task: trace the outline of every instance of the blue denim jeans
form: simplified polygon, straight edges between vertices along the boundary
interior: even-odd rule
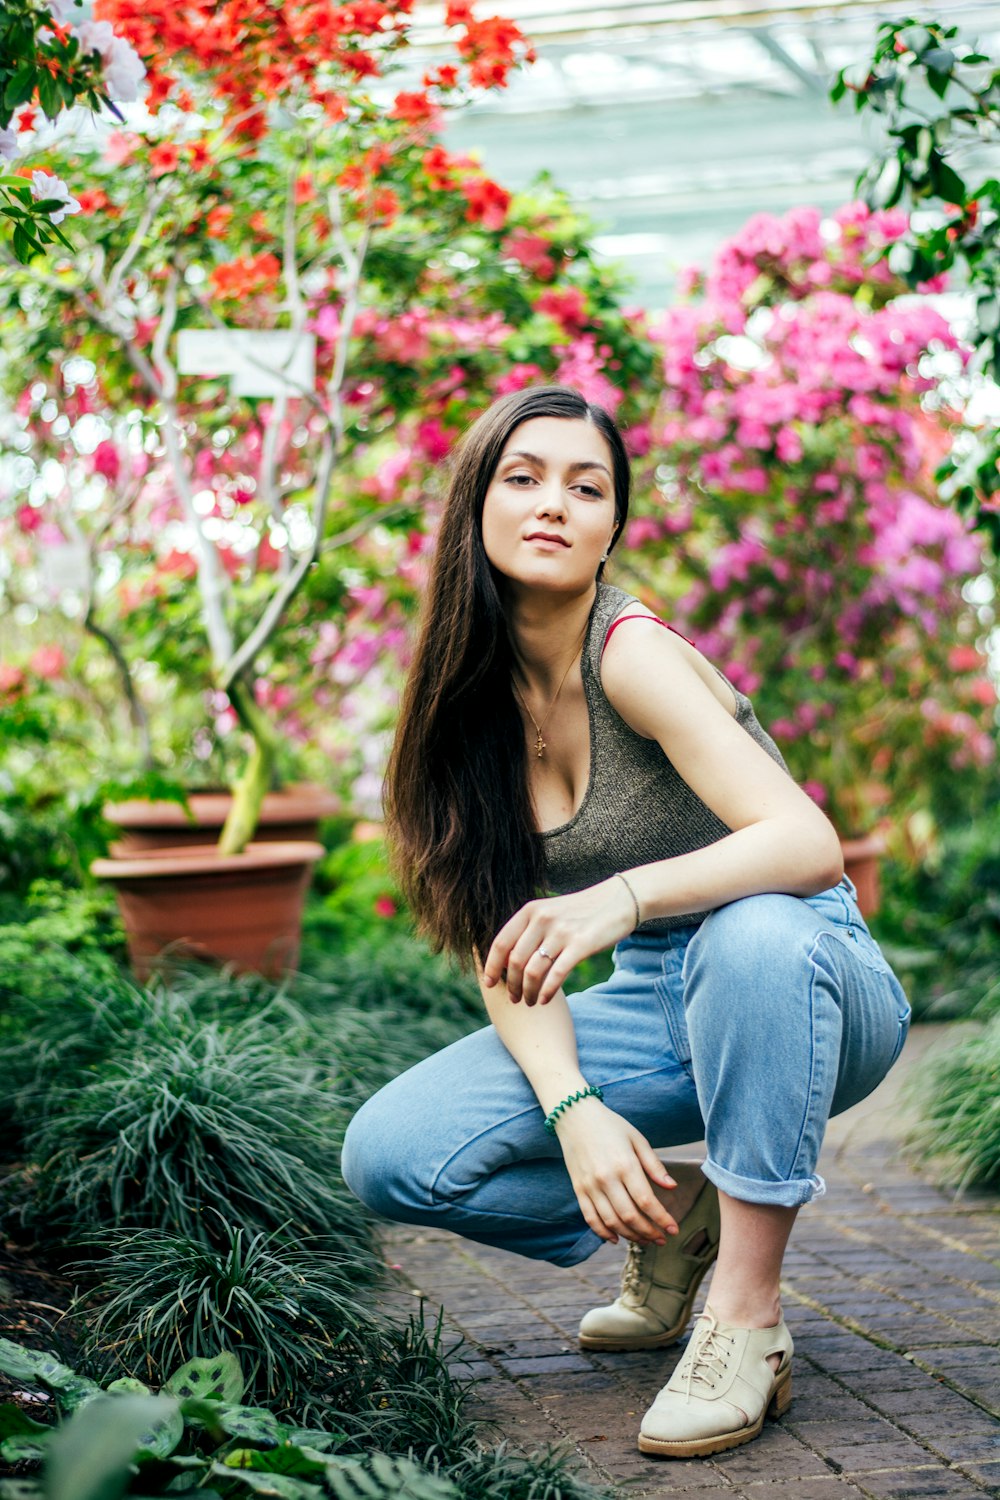
[[[910,1019],[907,999],[857,909],[854,887],[848,879],[809,900],[774,894],[751,896],[719,908],[702,921],[661,934],[632,936],[617,945],[610,979],[570,998],[583,1075],[602,1088],[606,1105],[633,1123],[658,1150],[706,1139],[705,1174],[733,1198],[760,1204],[801,1205],[825,1189],[815,1170],[828,1118],[861,1100],[881,1081],[901,1051]],[[580,1213],[556,1138],[544,1130],[542,1112],[522,1071],[489,1025],[411,1068],[369,1099],[351,1121],[344,1144],[343,1173],[354,1194],[387,1219],[450,1229],[468,1238],[562,1265],[579,1264],[602,1244]]]

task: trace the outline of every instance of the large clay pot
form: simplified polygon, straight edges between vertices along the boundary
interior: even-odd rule
[[[880,862],[886,847],[885,842],[881,835],[872,834],[865,837],[853,839],[840,838],[844,860],[845,872],[857,888],[859,909],[866,918],[875,914],[880,907]]]
[[[275,978],[294,966],[298,956],[303,906],[314,863],[325,854],[322,845],[312,842],[252,842],[242,854],[221,857],[212,845],[167,847],[126,859],[98,859],[91,864],[91,873],[113,883],[126,932],[131,963],[137,978],[145,981],[165,948],[182,958],[194,955],[233,964],[240,971],[256,971]]]
[[[191,792],[189,801],[195,821],[191,823],[180,804],[138,799],[104,806],[104,817],[124,830],[122,836],[110,845],[110,852],[115,858],[132,857],[146,850],[202,845],[216,840],[233,803],[230,792]],[[254,837],[256,842],[316,841],[320,819],[334,814],[340,810],[338,801],[322,787],[302,782],[266,795]]]

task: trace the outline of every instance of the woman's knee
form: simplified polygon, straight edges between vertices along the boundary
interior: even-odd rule
[[[389,1085],[368,1100],[355,1114],[348,1126],[342,1147],[341,1170],[348,1187],[368,1207],[385,1218],[407,1222],[411,1209],[428,1207],[429,1193],[421,1186],[418,1164],[414,1158],[413,1133],[407,1129],[405,1112],[401,1112],[389,1097],[393,1085]]]
[[[799,992],[809,981],[811,953],[819,921],[806,903],[792,896],[770,893],[747,897],[718,908],[705,919],[689,947],[684,973],[688,984],[694,983],[700,992],[717,995],[724,1003],[738,995],[741,1012],[756,999],[773,1004],[776,988]]]

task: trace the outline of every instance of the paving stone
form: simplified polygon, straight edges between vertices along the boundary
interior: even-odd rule
[[[983,1500],[982,1490],[970,1483],[966,1476],[954,1473],[944,1468],[920,1470],[890,1470],[864,1475],[863,1490],[875,1500],[914,1500],[976,1500]]]
[[[1000,1337],[1000,1203],[993,1195],[958,1202],[915,1176],[899,1157],[886,1125],[893,1112],[879,1105],[878,1128],[857,1135],[851,1118],[862,1118],[868,1101],[831,1124],[828,1150],[838,1153],[835,1164],[821,1162],[830,1193],[803,1210],[784,1267],[785,1312],[795,1340],[795,1397],[789,1414],[751,1443],[705,1460],[671,1461],[641,1455],[635,1441],[641,1415],[682,1355],[683,1341],[669,1350],[603,1355],[580,1350],[575,1333],[582,1312],[617,1296],[624,1247],[603,1247],[585,1266],[564,1270],[473,1244],[445,1232],[385,1226],[386,1260],[403,1268],[386,1293],[386,1305],[409,1313],[421,1287],[430,1312],[444,1306],[447,1338],[466,1340],[451,1362],[461,1377],[477,1376],[469,1407],[524,1449],[570,1442],[594,1482],[622,1484],[629,1496],[684,1496],[702,1500],[965,1500],[1000,1493],[1000,1428],[985,1409],[1000,1403],[996,1342]]]
[[[713,1456],[712,1462],[737,1486],[759,1479],[793,1479],[829,1476],[830,1469],[821,1457],[805,1444],[783,1423],[766,1423],[761,1435],[752,1442]]]

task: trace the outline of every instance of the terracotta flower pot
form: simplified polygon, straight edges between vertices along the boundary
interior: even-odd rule
[[[90,867],[93,874],[113,883],[126,932],[132,967],[138,979],[145,981],[164,948],[186,958],[194,955],[234,964],[238,971],[256,971],[275,978],[294,966],[298,956],[303,905],[314,864],[325,852],[321,844],[306,841],[280,842],[252,842],[241,855],[221,856],[211,844],[163,848],[126,859],[96,859]]]
[[[190,822],[180,804],[138,799],[105,806],[103,810],[106,819],[123,829],[123,835],[110,846],[110,852],[115,858],[132,857],[146,850],[202,845],[217,839],[232,804],[231,793],[221,792],[193,792],[188,799],[196,821]],[[266,795],[255,837],[255,842],[315,841],[320,819],[340,811],[338,800],[322,787],[302,782]]]
[[[878,834],[873,834],[855,839],[840,838],[846,873],[857,888],[859,909],[866,918],[876,913],[880,905],[880,862],[886,847],[884,838]]]

